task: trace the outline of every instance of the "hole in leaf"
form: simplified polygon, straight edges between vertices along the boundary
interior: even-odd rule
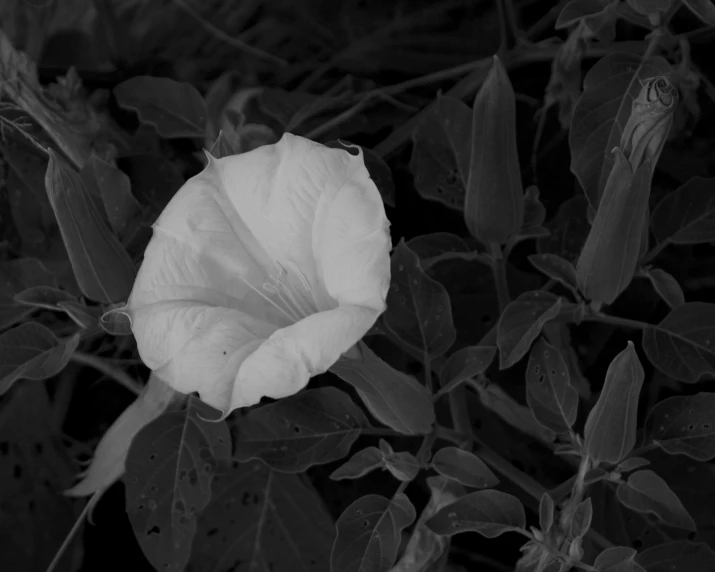
[[[207,537],[211,537],[216,535],[219,531],[219,528],[215,527],[210,529],[207,532]]]
[[[22,467],[18,464],[17,463],[14,467],[13,472],[13,477],[16,479],[20,479],[22,474]]]
[[[177,500],[174,504],[174,510],[181,513],[185,512],[185,507],[184,503],[180,500]]]
[[[159,526],[155,525],[147,531],[146,535],[148,536],[159,535],[161,534],[161,530]]]
[[[158,456],[154,453],[152,453],[148,456],[148,460],[150,461],[154,461],[157,457]]]
[[[365,520],[363,523],[363,526],[367,528],[368,526],[369,528],[370,522],[369,520]]]

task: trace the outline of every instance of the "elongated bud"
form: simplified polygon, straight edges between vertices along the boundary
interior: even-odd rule
[[[524,215],[524,197],[516,141],[515,99],[514,92],[505,69],[498,57],[494,56],[492,68],[475,99],[472,118],[472,150],[465,202],[465,220],[471,234],[483,243],[505,243],[521,229]]]
[[[650,160],[654,169],[667,138],[673,121],[674,114],[679,98],[677,90],[671,83],[667,77],[659,76],[647,80],[643,85],[639,94],[632,104],[632,111],[621,138],[620,147],[628,159],[634,173],[645,160]]]

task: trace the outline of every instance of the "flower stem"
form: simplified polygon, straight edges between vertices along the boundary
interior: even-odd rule
[[[500,245],[492,242],[490,245],[492,257],[492,267],[497,295],[500,314],[502,313],[510,301],[510,297],[506,273],[506,260],[504,259]]]
[[[133,379],[122,370],[111,365],[105,360],[96,356],[79,352],[74,352],[70,359],[76,363],[91,367],[104,374],[135,394],[140,395],[142,391],[142,387]]]

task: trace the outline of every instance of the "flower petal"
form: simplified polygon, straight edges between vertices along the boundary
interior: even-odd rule
[[[375,310],[359,306],[342,306],[337,308],[312,315],[291,326],[278,330],[246,359],[239,368],[230,402],[226,407],[228,411],[256,404],[265,396],[276,399],[295,394],[306,386],[312,376],[323,373],[329,369],[341,355],[356,343],[374,323],[379,314]]]
[[[152,374],[141,395],[130,405],[121,414],[103,436],[97,447],[89,468],[83,474],[83,479],[72,488],[64,492],[65,495],[74,497],[87,496],[103,491],[121,477],[125,470],[125,462],[132,439],[144,427],[162,414],[172,401],[181,397],[169,386],[156,376]]]

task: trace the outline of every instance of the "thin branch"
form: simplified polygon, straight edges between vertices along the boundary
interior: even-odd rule
[[[138,383],[122,370],[111,365],[105,360],[99,357],[93,355],[80,352],[74,352],[70,359],[76,363],[90,367],[104,374],[135,394],[140,395],[142,391],[142,387]]]

